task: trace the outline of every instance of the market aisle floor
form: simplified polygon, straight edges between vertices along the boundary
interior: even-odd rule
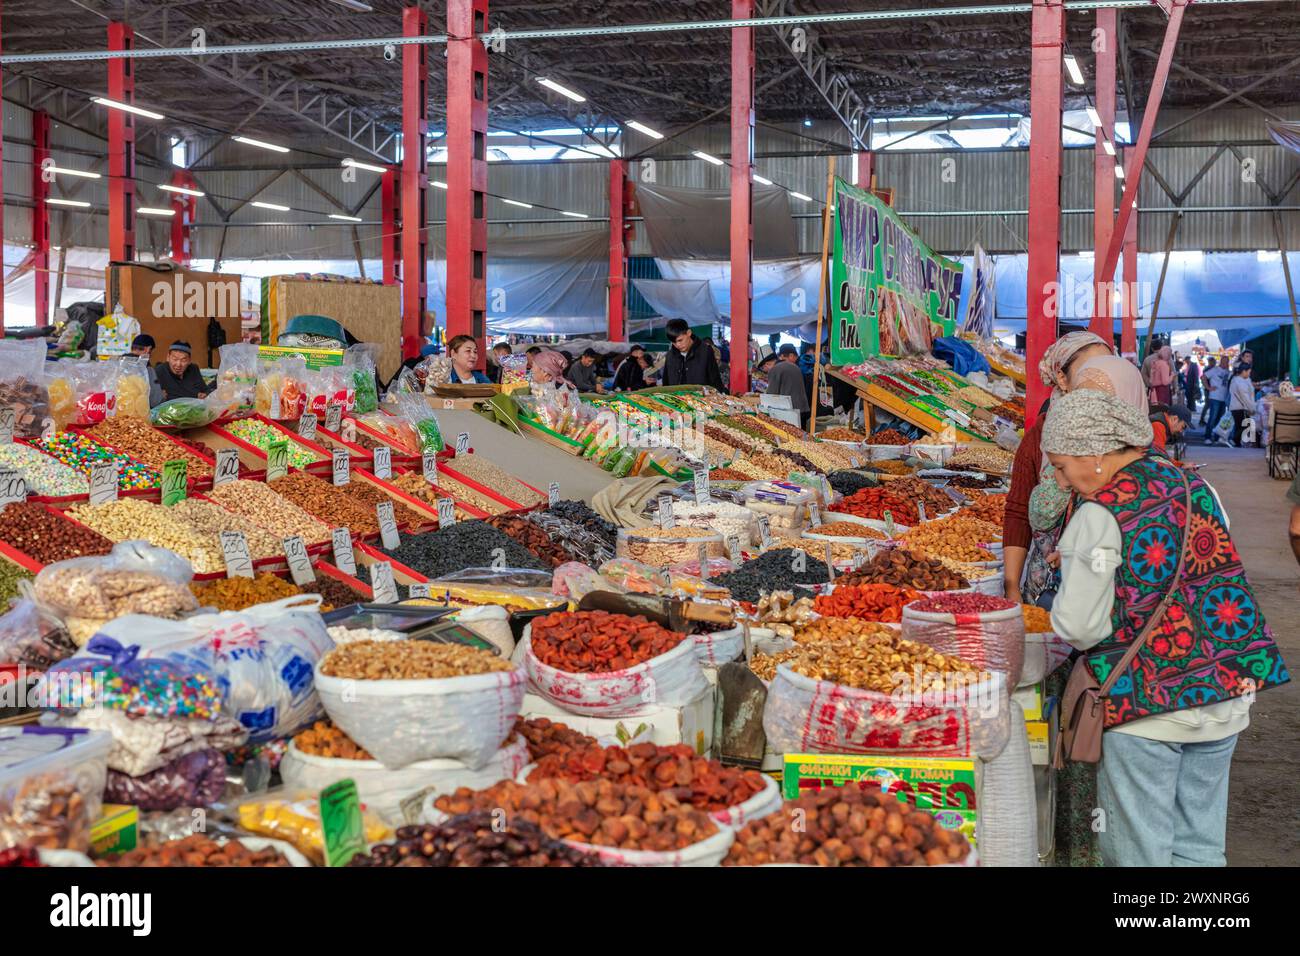
[[[1187,460],[1206,463],[1201,473],[1217,490],[1231,519],[1231,535],[1241,553],[1247,573],[1294,680],[1284,687],[1261,693],[1252,710],[1250,727],[1241,735],[1233,761],[1228,815],[1227,854],[1229,866],[1300,865],[1300,599],[1300,569],[1290,549],[1287,530],[1290,504],[1285,498],[1288,482],[1269,479],[1263,450],[1210,447],[1189,447]]]

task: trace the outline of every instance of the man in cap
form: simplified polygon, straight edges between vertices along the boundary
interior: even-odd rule
[[[810,414],[810,406],[803,374],[799,364],[799,352],[793,345],[785,344],[778,349],[776,363],[768,373],[768,384],[767,395],[784,395],[790,398],[792,408],[800,412],[802,423],[806,423]]]
[[[155,367],[156,378],[163,392],[165,401],[181,398],[205,398],[211,388],[192,361],[190,344],[185,341],[176,341],[170,345],[165,362],[158,363]]]

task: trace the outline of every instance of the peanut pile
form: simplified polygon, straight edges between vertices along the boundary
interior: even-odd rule
[[[282,497],[264,483],[241,479],[220,484],[208,493],[208,497],[223,507],[264,528],[277,539],[300,534],[308,544],[330,540],[331,527]]]
[[[545,779],[527,785],[505,780],[479,792],[464,787],[435,799],[438,810],[454,815],[481,810],[504,810],[508,822],[522,820],[536,825],[553,838],[571,840],[585,844],[631,850],[666,852],[683,849],[718,833],[718,826],[705,812],[682,803],[672,791],[658,792],[646,788],[603,780],[575,782],[555,779]]]
[[[512,664],[486,651],[461,645],[414,640],[384,642],[362,641],[335,648],[321,660],[321,673],[331,677],[372,680],[392,680],[442,679],[513,670]]]
[[[915,809],[875,787],[849,784],[839,788],[826,788],[786,802],[781,811],[748,823],[740,830],[723,866],[748,866],[775,863],[795,863],[822,866],[890,867],[895,866],[928,866],[960,863],[972,850],[964,835],[939,826],[930,812]]]

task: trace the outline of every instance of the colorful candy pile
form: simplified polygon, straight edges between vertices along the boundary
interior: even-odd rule
[[[70,432],[60,432],[49,438],[32,439],[32,445],[50,454],[60,462],[82,473],[88,479],[94,465],[105,462],[113,462],[119,469],[119,490],[137,490],[157,487],[160,482],[159,474],[125,455],[113,452],[97,444],[83,435]]]
[[[60,496],[83,494],[88,493],[88,483],[85,477],[50,457],[22,444],[15,443],[0,446],[0,468],[14,470],[23,474],[29,494]]]
[[[230,433],[266,452],[272,442],[288,439],[288,463],[290,467],[301,468],[323,459],[321,455],[316,454],[289,438],[281,431],[257,419],[247,418],[229,423],[226,427]]]

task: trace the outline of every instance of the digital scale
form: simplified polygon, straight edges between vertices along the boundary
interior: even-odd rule
[[[437,608],[389,604],[359,603],[330,611],[322,615],[327,626],[392,630],[401,633],[410,639],[462,645],[488,651],[500,657],[498,648],[455,620],[443,620],[447,615],[455,613],[456,608]]]

